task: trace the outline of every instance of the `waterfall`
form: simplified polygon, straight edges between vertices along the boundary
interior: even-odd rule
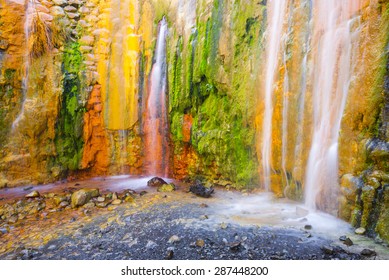
[[[285,15],[287,8],[287,0],[275,1],[277,0],[272,0],[267,2],[268,8],[268,16],[267,39],[266,51],[265,84],[265,108],[262,132],[262,161],[263,183],[265,190],[269,191],[271,182],[270,178],[272,165],[271,155],[272,151],[272,129],[273,107],[273,94],[274,90],[273,88],[275,80],[276,72],[278,69],[279,54],[281,47],[281,34]]]
[[[261,169],[264,190],[281,189],[280,185],[271,188],[271,184],[284,184],[283,189],[300,188],[302,184],[305,191],[304,195],[306,206],[311,209],[319,209],[332,212],[337,209],[338,181],[338,145],[341,122],[352,78],[359,36],[359,16],[360,0],[330,1],[317,1],[297,3],[286,1],[267,1],[267,26],[266,33],[263,99],[264,104],[261,146]],[[307,22],[295,17],[302,9],[307,15]],[[292,47],[299,43],[303,46],[301,50]],[[296,69],[296,65],[300,65],[301,69]],[[282,133],[277,133],[276,129],[280,129]],[[296,194],[301,190],[294,190]]]
[[[313,135],[305,176],[305,200],[306,206],[312,209],[319,209],[331,212],[337,210],[338,178],[338,143],[341,121],[353,72],[353,46],[356,42],[359,29],[354,30],[355,25],[358,21],[358,17],[353,17],[358,8],[358,1],[352,0],[339,1],[335,0],[328,1],[314,1],[314,32],[312,45],[314,70],[312,79],[313,83]]]
[[[34,15],[35,3],[31,0],[26,0],[25,17],[24,25],[25,45],[26,48],[24,58],[24,72],[22,80],[22,102],[21,109],[19,113],[15,119],[12,124],[12,132],[15,132],[17,128],[19,123],[24,115],[25,105],[26,100],[27,96],[29,76],[30,62],[29,44],[30,40],[30,30]]]
[[[155,62],[152,68],[150,78],[149,92],[146,102],[144,121],[144,130],[145,160],[146,172],[153,175],[166,176],[168,175],[169,150],[168,147],[168,128],[166,91],[167,89],[167,76],[166,53],[167,22],[165,18],[160,21],[159,28],[159,33],[156,46],[155,55]]]

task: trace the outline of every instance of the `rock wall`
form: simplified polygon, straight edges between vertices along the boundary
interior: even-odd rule
[[[268,9],[266,1],[220,0],[139,0],[135,1],[71,0],[33,0],[27,3],[17,0],[2,0],[0,10],[0,187],[52,182],[64,178],[128,173],[141,175],[144,171],[143,111],[150,86],[150,72],[155,59],[154,54],[159,22],[165,15],[169,28],[167,43],[169,138],[172,157],[171,176],[182,180],[202,178],[219,185],[241,189],[259,187],[261,175],[261,144],[264,104],[261,88],[264,79],[266,30]],[[357,226],[365,227],[370,235],[389,241],[388,146],[389,93],[388,44],[389,9],[387,1],[361,1],[358,55],[355,59],[355,74],[352,80],[342,121],[339,143],[339,216]],[[303,200],[305,174],[312,134],[312,83],[308,81],[305,88],[303,80],[315,67],[308,62],[304,69],[303,59],[310,61],[311,51],[307,47],[312,37],[312,2],[308,0],[288,1],[288,17],[284,18],[283,38],[284,50],[274,87],[274,108],[272,122],[272,191],[278,195]],[[299,105],[306,90],[306,99],[303,108]],[[285,112],[285,100],[289,104]]]

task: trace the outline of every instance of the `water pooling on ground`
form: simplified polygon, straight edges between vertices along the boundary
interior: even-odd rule
[[[135,197],[135,204],[129,204],[125,203],[114,209],[96,209],[86,213],[87,209],[83,207],[45,214],[44,218],[27,219],[13,225],[7,234],[3,236],[5,241],[15,243],[6,250],[16,251],[21,247],[35,248],[46,257],[45,247],[49,247],[50,242],[62,242],[63,238],[71,238],[67,242],[76,245],[79,240],[80,229],[87,227],[91,234],[95,234],[112,222],[119,227],[118,231],[125,230],[126,221],[136,221],[138,216],[145,216],[127,229],[136,239],[137,234],[132,232],[134,227],[147,222],[148,230],[155,231],[155,239],[169,239],[173,234],[186,236],[186,230],[195,236],[203,236],[213,232],[217,236],[229,236],[228,231],[233,237],[234,231],[244,233],[256,229],[264,236],[275,236],[281,243],[273,245],[288,250],[286,243],[295,244],[296,239],[299,246],[317,246],[320,252],[322,244],[332,244],[357,254],[364,248],[369,248],[377,252],[379,259],[389,259],[389,249],[374,243],[371,239],[355,235],[350,225],[330,215],[317,211],[309,211],[305,209],[303,204],[284,199],[275,198],[273,194],[264,192],[250,192],[246,193],[217,189],[212,197],[207,199],[198,197],[188,192],[188,186],[181,182],[165,179],[168,182],[174,182],[178,188],[175,192],[161,193],[146,184],[152,177],[137,177],[125,175],[108,177],[97,177],[92,179],[40,186],[31,186],[27,188],[5,189],[1,190],[0,197],[12,198],[17,201],[33,190],[37,190],[42,194],[57,193],[66,189],[93,188],[100,188],[100,193],[115,192],[119,193],[125,190],[131,189],[137,192],[146,191],[146,195]],[[339,241],[339,236],[349,236],[353,241],[355,245],[348,247]],[[139,232],[139,240],[143,235],[148,236],[148,232]],[[94,246],[93,240],[87,239],[82,242],[91,242],[90,246]],[[111,240],[110,243],[117,243],[117,240]],[[91,258],[87,254],[82,258]],[[57,223],[60,219],[64,223]],[[164,232],[165,227],[170,229]],[[174,231],[175,225],[179,227]],[[0,246],[5,249],[7,245]]]

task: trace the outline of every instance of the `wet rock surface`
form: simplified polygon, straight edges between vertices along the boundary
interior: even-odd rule
[[[214,188],[210,187],[210,188],[205,187],[204,185],[198,182],[193,185],[191,185],[189,190],[194,194],[201,197],[208,198],[214,193]]]
[[[1,226],[2,237],[9,237],[0,241],[0,248],[4,248],[6,242],[13,240],[14,244],[0,254],[0,259],[110,259],[114,260],[125,259],[273,259],[351,259],[374,258],[375,254],[366,251],[362,253],[353,253],[331,243],[334,241],[307,232],[303,229],[291,228],[282,228],[222,222],[210,212],[213,206],[203,207],[202,198],[194,197],[182,192],[176,192],[166,195],[156,192],[143,195],[132,194],[132,203],[123,202],[119,205],[110,205],[111,209],[94,207],[87,208],[86,205],[93,202],[102,203],[102,198],[108,201],[116,195],[116,200],[122,201],[119,197],[125,197],[125,193],[115,194],[116,193],[102,194],[81,207],[67,210],[52,214],[67,216],[60,222],[60,216],[40,216],[33,220],[26,220],[21,224]],[[208,219],[200,219],[206,215]]]
[[[147,186],[152,187],[160,187],[166,184],[169,184],[161,178],[157,177],[154,177],[147,182]]]

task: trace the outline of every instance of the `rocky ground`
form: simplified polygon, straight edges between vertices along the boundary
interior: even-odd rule
[[[31,192],[27,195],[32,197],[2,203],[0,210],[0,259],[106,259],[110,260],[139,259],[365,259],[386,258],[369,247],[357,246],[347,237],[342,237],[340,241],[313,232],[310,225],[299,227],[279,227],[229,221],[224,220],[214,210],[219,199],[216,195],[227,191],[217,189],[213,198],[203,198],[190,193],[187,188],[166,188],[172,184],[159,188],[147,188],[147,191],[123,191],[119,193],[95,193],[91,189],[75,190],[60,194],[50,193],[43,195]],[[86,200],[76,202],[76,197]]]

